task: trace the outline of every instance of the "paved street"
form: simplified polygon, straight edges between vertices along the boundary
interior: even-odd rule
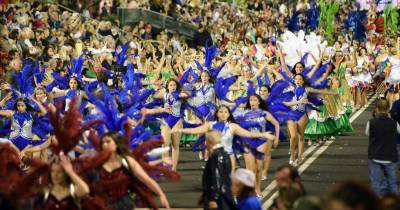
[[[367,152],[368,140],[364,133],[365,123],[371,116],[372,107],[370,106],[358,116],[352,116],[354,132],[337,137],[336,140],[326,142],[321,146],[306,147],[307,158],[299,168],[302,173],[302,179],[308,193],[315,195],[323,195],[336,183],[342,180],[349,179],[356,179],[368,183]],[[177,208],[187,208],[191,209],[200,207],[197,203],[201,193],[201,181],[202,169],[201,167],[203,163],[198,160],[198,155],[185,148],[182,150],[180,163],[178,169],[184,178],[178,183],[163,183],[162,186],[171,202],[172,207]],[[266,206],[272,200],[271,196],[274,195],[273,184],[273,174],[278,166],[288,162],[288,154],[289,146],[287,142],[283,142],[273,153],[273,157],[271,169],[267,181],[263,181],[263,188],[269,187],[263,192],[264,196],[262,201]]]

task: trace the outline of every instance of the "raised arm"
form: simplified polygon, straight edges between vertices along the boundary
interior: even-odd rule
[[[318,60],[315,56],[315,55],[310,52],[309,54],[315,63],[318,63]]]
[[[6,117],[11,118],[14,112],[11,110],[0,110],[0,116],[2,116]]]
[[[146,173],[140,165],[134,158],[127,156],[126,158],[133,174],[149,188],[156,194],[159,196],[161,204],[166,208],[168,209],[170,208],[169,203],[166,196],[159,185]]]
[[[275,65],[273,66],[272,66],[269,68],[275,76],[276,78],[276,80],[283,80],[284,78],[282,74],[277,71],[279,70],[276,70],[280,67]]]
[[[352,63],[352,67],[355,68],[357,65],[357,61],[356,50],[354,50],[351,54]]]
[[[297,55],[298,55],[300,61],[302,58],[302,52],[300,50],[296,50]]]
[[[41,103],[32,97],[29,98],[34,102],[34,103],[38,105],[40,112],[38,115],[41,116],[43,116],[47,114],[47,110],[46,109],[42,104],[43,103]]]
[[[159,78],[159,77],[161,73],[161,71],[164,65],[166,58],[165,60],[165,56],[163,53],[163,55],[155,70],[154,69],[155,75],[154,79],[155,78]]]
[[[65,172],[71,180],[75,188],[75,195],[80,198],[81,198],[89,194],[89,186],[77,175],[73,169],[72,165],[68,157],[63,154],[65,153],[61,152],[60,155],[60,164],[63,168]]]
[[[308,78],[311,78],[320,67],[322,62],[323,57],[325,53],[325,49],[324,49],[321,54],[318,61],[317,62],[312,69],[307,75]]]
[[[0,102],[0,107],[5,105],[7,101],[11,99],[12,97],[12,93],[11,92],[7,94]]]
[[[277,54],[278,53],[279,60],[280,58],[281,65],[283,69],[287,74],[289,77],[293,77],[293,73],[289,70],[285,62],[285,59],[284,59],[281,47],[278,45],[277,44],[278,50]]]
[[[184,73],[183,61],[182,57],[178,57],[174,60],[176,61],[175,67],[178,71],[179,77],[181,77]]]
[[[255,78],[256,78],[261,75],[266,71],[266,67],[270,64],[268,64],[269,62],[269,58],[265,63],[264,65],[259,65],[258,68],[257,73],[256,71]]]

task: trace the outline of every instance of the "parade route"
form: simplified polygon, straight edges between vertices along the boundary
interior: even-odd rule
[[[368,140],[364,133],[366,121],[372,117],[372,112],[376,95],[369,100],[369,106],[358,111],[353,114],[350,119],[355,130],[351,133],[347,133],[337,137],[333,140],[325,141],[322,145],[318,146],[314,145],[306,148],[305,152],[306,156],[305,160],[298,168],[301,174],[302,181],[309,195],[325,195],[338,181],[349,179],[356,179],[369,184],[368,176],[367,155]],[[176,209],[199,209],[198,200],[201,194],[201,183],[202,167],[203,163],[198,160],[197,153],[193,153],[187,148],[183,148],[181,154],[181,158],[178,170],[183,176],[179,183],[163,183],[162,186],[165,190],[173,208]],[[289,145],[287,141],[280,144],[279,148],[274,150],[272,154],[272,162],[267,180],[263,182],[262,202],[265,209],[268,207],[277,195],[275,188],[274,173],[277,167],[288,162],[288,155]]]

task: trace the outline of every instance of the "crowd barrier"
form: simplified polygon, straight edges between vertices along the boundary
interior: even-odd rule
[[[139,21],[143,21],[146,23],[150,23],[154,27],[160,29],[166,29],[177,32],[182,35],[191,40],[193,39],[198,29],[194,25],[187,23],[181,22],[176,20],[171,17],[152,11],[138,8],[134,9],[122,8],[118,8],[117,13],[121,26],[138,23]]]

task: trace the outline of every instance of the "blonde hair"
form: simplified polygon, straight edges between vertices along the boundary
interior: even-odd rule
[[[376,103],[376,112],[383,113],[387,113],[389,110],[390,106],[389,102],[385,99],[379,99]]]

